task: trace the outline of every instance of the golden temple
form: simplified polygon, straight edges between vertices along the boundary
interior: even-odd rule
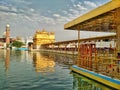
[[[48,32],[44,29],[41,31],[37,30],[33,38],[33,48],[35,49],[39,49],[42,43],[43,44],[51,43],[55,42],[55,36],[54,32]]]

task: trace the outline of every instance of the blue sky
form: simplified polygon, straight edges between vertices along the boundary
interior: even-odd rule
[[[75,31],[64,30],[64,24],[72,20],[97,7],[105,3],[111,1],[109,0],[0,0],[0,35],[2,35],[5,30],[5,27],[8,22],[10,24],[11,32],[11,36],[13,37],[20,36],[25,37],[29,36],[33,36],[36,30],[42,30],[43,28],[47,30],[46,31],[55,31],[56,41],[61,41],[75,39],[77,36],[77,32]],[[81,37],[90,36],[93,34],[87,34],[82,32],[82,33]]]

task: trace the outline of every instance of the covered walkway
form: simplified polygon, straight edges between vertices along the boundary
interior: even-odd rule
[[[78,32],[78,61],[76,65],[77,67],[86,69],[92,71],[93,71],[97,73],[111,77],[113,80],[116,79],[120,82],[119,79],[120,81],[120,0],[113,0],[109,2],[89,12],[84,15],[79,17],[64,25],[64,29],[69,30],[77,30]],[[82,43],[80,37],[80,31],[88,31],[105,32],[112,32],[116,33],[116,35],[114,41],[115,42],[114,49],[100,49],[102,48],[98,49],[97,48],[96,44],[91,42],[91,40],[88,44],[88,42]],[[100,77],[94,76],[97,78],[99,78],[98,81],[115,88],[118,89],[120,89],[120,84],[115,84],[114,82],[110,81],[103,79]],[[73,66],[72,70],[76,70],[78,72],[83,74],[83,75],[87,76],[86,72],[79,71],[78,69],[75,69]],[[111,45],[110,45],[110,48],[113,46]],[[109,38],[110,37],[106,38],[109,39]],[[94,77],[93,79],[95,79]],[[101,38],[102,40],[102,37]]]

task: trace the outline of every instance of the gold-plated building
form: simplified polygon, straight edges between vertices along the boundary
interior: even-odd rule
[[[33,48],[35,49],[39,49],[42,44],[52,43],[55,42],[55,36],[54,32],[48,32],[44,29],[41,31],[37,30],[33,38]]]

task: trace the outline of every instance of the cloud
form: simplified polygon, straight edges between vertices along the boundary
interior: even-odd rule
[[[19,3],[20,4],[31,5],[32,3],[33,2],[28,2],[28,0],[11,0],[11,2]]]
[[[62,13],[66,15],[68,12],[65,10],[63,10]]]
[[[88,6],[89,7],[93,7],[94,8],[98,6],[93,2],[89,1],[84,1],[84,4]]]
[[[11,7],[10,10],[14,12],[18,12],[18,11],[15,7]]]
[[[41,16],[41,18],[39,18],[39,21],[43,23],[54,25],[55,25],[55,22],[53,18],[48,17],[44,16]]]
[[[30,11],[32,12],[36,11],[32,8],[30,8]]]
[[[43,15],[39,12],[34,9],[34,8],[26,6],[26,5],[25,6],[24,8],[17,8],[17,6],[12,7],[2,6],[1,7],[1,8],[4,12],[5,10],[8,16],[8,11],[10,15],[14,15],[15,17],[15,15],[20,17],[24,17],[22,18],[32,22],[40,22],[50,24],[56,25],[54,24],[59,23],[63,23],[63,24],[81,15],[82,13],[87,11],[89,9],[84,6],[83,5],[81,2],[79,2],[75,4],[74,2],[78,1],[76,0],[70,0],[73,2],[73,6],[69,7],[67,11],[66,10],[66,9],[61,10],[61,12],[59,14],[55,12],[55,13],[49,10],[48,11],[49,14],[53,14],[51,16],[49,15],[47,16]],[[23,4],[29,4],[28,5],[32,3],[27,1],[28,0],[23,0],[17,1],[19,0],[12,0],[15,2],[20,4],[18,5]],[[96,6],[91,2],[87,1],[84,1],[84,4],[88,4],[92,6]]]
[[[98,5],[97,3],[91,1],[87,1],[87,0],[82,2],[78,1],[77,3],[77,0],[71,0],[72,4],[71,7],[69,7],[67,11],[65,10],[61,11],[65,14],[63,15],[67,15],[63,17],[66,17],[68,19],[62,18],[65,20],[67,21],[65,22],[70,21],[82,15],[95,8],[101,4]]]
[[[52,28],[52,30],[54,30],[56,34],[56,38],[59,40],[64,38],[61,37],[61,35],[65,35],[66,39],[66,33],[68,33],[68,37],[71,38],[73,37],[72,31],[64,31],[64,24],[76,18],[90,10],[98,6],[97,5],[97,4],[93,2],[87,0],[82,2],[78,0],[64,0],[66,1],[62,0],[58,2],[67,2],[65,3],[61,3],[63,4],[58,6],[60,7],[54,6],[48,9],[47,6],[47,5],[43,7],[44,6],[37,5],[39,6],[35,6],[38,4],[35,4],[41,1],[37,0],[9,0],[9,2],[6,0],[2,0],[2,3],[0,0],[0,23],[3,27],[6,23],[10,23],[12,27],[11,27],[14,34],[19,34],[24,35],[25,32],[27,35],[27,32],[33,34],[36,28],[47,28],[48,30]],[[53,4],[55,3],[53,2],[51,3]],[[27,31],[29,30],[30,32]],[[52,2],[48,2],[50,3]],[[63,5],[64,4],[66,5]]]
[[[8,17],[12,15],[13,16],[17,16],[17,9],[13,8],[14,7],[10,8],[6,6],[0,6],[0,16],[3,18],[7,16],[8,16]]]
[[[55,18],[59,18],[61,16],[58,14],[54,14],[53,15]]]
[[[6,6],[0,5],[0,10],[3,11],[9,11],[10,9],[10,8]]]
[[[73,3],[73,7],[78,9],[85,10],[86,8],[87,7],[83,6],[82,2],[78,2],[77,4]]]
[[[76,1],[77,0],[72,0],[70,1],[74,3]]]

